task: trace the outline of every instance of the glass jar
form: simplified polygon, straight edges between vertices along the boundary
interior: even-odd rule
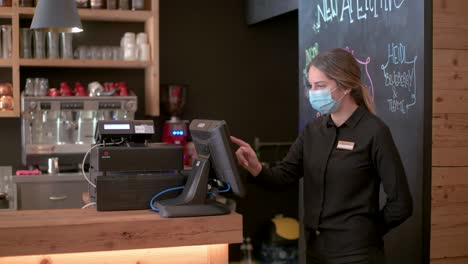
[[[89,5],[88,0],[76,0],[77,6],[79,8],[89,8]]]
[[[90,5],[92,9],[100,9],[104,8],[104,0],[90,0]]]
[[[118,4],[118,8],[121,10],[129,10],[129,0],[119,0]]]
[[[12,84],[10,83],[0,83],[0,97],[5,96],[13,96],[13,91]]]
[[[35,94],[34,89],[35,91],[34,84],[34,79],[32,78],[28,78],[26,79],[25,90],[25,95],[28,96],[34,96]]]
[[[0,0],[0,6],[3,7],[8,7],[6,6],[11,7],[12,5],[12,0]]]
[[[19,6],[22,7],[33,7],[34,5],[34,1],[32,0],[19,0]]]
[[[5,58],[11,58],[12,48],[12,26],[10,25],[1,25],[0,27],[2,34],[2,57]]]
[[[117,9],[117,0],[107,0],[106,3],[106,8],[109,9]]]
[[[10,96],[3,96],[1,97],[0,98],[0,111],[9,111],[13,110],[13,98]]]
[[[145,6],[145,1],[143,0],[132,0],[132,10],[144,10]]]

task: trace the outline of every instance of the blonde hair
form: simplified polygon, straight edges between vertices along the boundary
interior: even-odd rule
[[[330,79],[336,81],[339,87],[352,89],[351,90],[350,94],[357,105],[366,107],[365,108],[370,112],[375,114],[375,107],[366,85],[361,80],[361,70],[356,60],[352,54],[343,49],[334,49],[319,53],[311,62],[308,68],[313,66],[321,71]]]

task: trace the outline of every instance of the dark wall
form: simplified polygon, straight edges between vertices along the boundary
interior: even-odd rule
[[[298,7],[298,0],[244,0],[246,4],[246,21],[249,25],[257,23],[283,14],[295,10],[297,11]]]
[[[252,143],[255,135],[263,141],[293,141],[297,134],[298,120],[297,86],[298,65],[298,22],[297,11],[248,27],[245,22],[245,7],[241,0],[214,0],[196,1],[172,0],[160,2],[160,53],[161,83],[185,83],[189,85],[187,106],[184,117],[188,119],[198,118],[223,119],[228,122],[232,134]],[[243,214],[244,236],[250,236],[254,243],[262,240],[261,231],[267,221],[278,213],[297,217],[297,185],[274,190],[270,188],[247,184],[247,197],[237,200],[238,211]],[[269,151],[273,151],[276,157],[281,158],[285,149],[265,149],[264,154]],[[239,245],[232,245],[230,259],[237,259]]]
[[[297,60],[298,41],[297,12],[253,27],[245,25],[243,1],[233,0],[219,1],[215,0],[193,1],[173,0],[160,2],[160,57],[161,83],[185,83],[189,85],[187,106],[184,117],[188,119],[199,118],[224,119],[229,123],[232,134],[251,142],[256,135],[265,141],[292,140],[297,133],[298,112],[297,99],[297,91],[298,79],[293,75],[297,73]]]

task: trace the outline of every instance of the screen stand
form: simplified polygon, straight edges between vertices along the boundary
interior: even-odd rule
[[[193,164],[192,173],[189,177],[182,193],[177,197],[171,199],[163,200],[156,202],[155,206],[159,209],[159,213],[161,217],[180,217],[205,216],[229,214],[230,210],[228,206],[211,199],[207,198],[207,189],[209,174],[211,166],[209,158],[197,158]]]

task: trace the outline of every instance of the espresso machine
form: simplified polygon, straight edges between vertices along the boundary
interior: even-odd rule
[[[162,142],[182,146],[184,149],[184,165],[191,166],[188,156],[186,147],[188,135],[188,129],[189,121],[181,119],[186,100],[187,86],[185,85],[172,84],[170,85],[165,85],[161,86],[161,104],[165,113],[170,115],[170,119],[164,122],[162,136]]]
[[[46,170],[49,158],[58,158],[60,168],[73,171],[78,169],[85,154],[95,142],[94,135],[98,121],[103,120],[133,120],[137,107],[137,97],[132,93],[126,96],[31,96],[22,93],[21,98],[22,113],[21,117],[22,127],[22,161],[24,166],[37,167],[42,170]]]

